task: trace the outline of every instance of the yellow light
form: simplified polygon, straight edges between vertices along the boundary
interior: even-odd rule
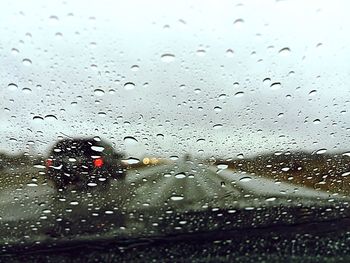
[[[143,160],[143,164],[145,164],[146,165],[150,163],[150,159],[148,158],[144,158]]]

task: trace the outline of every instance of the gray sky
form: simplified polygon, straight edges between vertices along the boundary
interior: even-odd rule
[[[268,151],[301,150],[313,151],[324,148],[330,151],[343,151],[349,149],[350,54],[349,50],[350,2],[346,1],[153,1],[13,1],[2,1],[0,7],[0,88],[0,114],[1,150],[15,152],[26,150],[29,142],[31,151],[44,153],[61,136],[99,136],[115,144],[116,148],[137,157],[147,153],[164,156],[183,153],[188,151],[196,154],[233,157],[240,153],[247,155]],[[136,137],[137,142],[123,141],[126,136]]]

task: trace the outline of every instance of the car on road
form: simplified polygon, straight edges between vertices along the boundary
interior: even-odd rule
[[[125,169],[122,164],[121,160],[123,155],[115,151],[111,145],[95,137],[96,138],[73,138],[60,140],[52,148],[46,161],[46,174],[49,181],[57,190],[74,189],[87,189],[97,187],[108,187],[110,183],[111,179],[122,180],[125,178]]]

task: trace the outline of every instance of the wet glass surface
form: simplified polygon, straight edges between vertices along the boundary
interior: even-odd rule
[[[249,241],[253,258],[264,251],[271,251],[271,261],[282,257],[282,251],[293,255],[295,260],[331,260],[338,255],[346,261],[348,240],[350,149],[348,145],[350,91],[348,87],[350,54],[347,48],[350,44],[346,32],[350,24],[347,1],[341,1],[336,5],[328,1],[271,1],[236,1],[178,1],[174,3],[159,1],[106,1],[44,2],[1,1],[0,6],[0,107],[0,232],[1,256],[8,259],[16,253],[76,246],[115,242],[123,260],[129,260],[124,251],[134,251],[133,244],[141,243],[153,250],[142,250],[145,256],[156,248],[158,240],[164,240],[165,254],[174,260],[183,240],[195,240],[194,251],[203,250],[203,244],[208,245],[208,262],[211,254],[222,261],[249,256]],[[167,245],[178,242],[173,251]],[[326,234],[318,229],[331,229]],[[233,254],[232,246],[239,247]]]

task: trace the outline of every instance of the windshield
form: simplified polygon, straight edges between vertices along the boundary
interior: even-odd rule
[[[350,54],[348,48],[350,41],[346,34],[350,25],[348,1],[312,1],[79,1],[3,1],[0,5],[0,86],[0,130],[2,138],[0,142],[0,246],[6,254],[15,245],[23,245],[25,251],[29,246],[104,239],[125,240],[229,231],[237,231],[241,234],[253,229],[339,220],[348,216],[350,161],[349,133],[350,129],[349,113],[350,91],[348,86]]]

